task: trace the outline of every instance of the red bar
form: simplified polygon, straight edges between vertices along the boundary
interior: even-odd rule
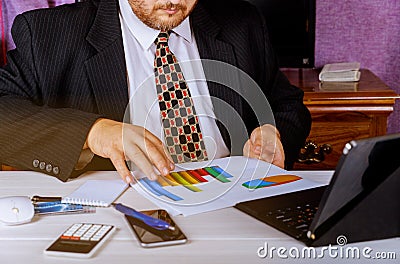
[[[209,176],[210,174],[205,170],[201,168],[196,170],[195,171],[202,176]]]
[[[201,182],[208,182],[207,180],[202,177],[199,173],[194,170],[190,170],[186,172],[190,173],[189,174]]]

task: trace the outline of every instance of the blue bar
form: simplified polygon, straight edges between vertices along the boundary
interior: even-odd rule
[[[143,181],[147,181],[145,182],[155,191],[171,199],[172,200],[177,201],[182,200],[184,199],[180,197],[171,193],[166,190],[156,181],[152,181],[147,178],[143,178]]]
[[[153,188],[149,185],[145,179],[148,179],[146,178],[140,178],[139,181],[146,189],[152,193],[157,196],[161,196],[162,194],[158,192]]]
[[[227,178],[233,178],[233,176],[228,173],[218,166],[212,166],[211,168],[218,172],[220,174]]]
[[[271,185],[275,184],[275,182],[268,182],[264,181],[261,179],[256,179],[254,180],[248,181],[242,184],[244,186],[250,189],[255,189],[267,187]]]

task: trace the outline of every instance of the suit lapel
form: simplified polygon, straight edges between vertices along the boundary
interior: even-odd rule
[[[128,91],[126,75],[126,65],[119,19],[117,1],[113,0],[101,0],[98,5],[98,11],[93,24],[86,38],[89,43],[99,52],[85,62],[86,72],[90,83],[93,89],[94,96],[96,101],[99,113],[108,118],[121,121],[124,115],[126,106],[128,105]]]
[[[237,66],[234,47],[228,42],[219,37],[221,29],[218,24],[214,22],[212,18],[202,4],[200,0],[198,4],[191,15],[191,21],[195,36],[200,56],[202,60],[210,60],[227,63],[232,66]],[[242,108],[241,98],[237,94],[233,92],[232,87],[227,88],[215,82],[208,82],[209,91],[211,96],[219,98],[230,104],[233,107],[241,114]],[[203,67],[207,80],[217,80],[226,84],[235,83],[234,80],[238,80],[238,71],[233,71],[227,72],[225,67],[220,67],[214,63],[211,64],[203,62]],[[231,78],[227,81],[224,81],[224,78]]]
[[[218,24],[214,22],[206,9],[202,5],[200,0],[191,15],[191,21],[201,59],[206,60],[218,61],[218,63],[212,63],[205,61],[202,62],[204,71],[206,78],[209,91],[213,104],[214,110],[217,120],[217,124],[219,128],[227,147],[231,150],[231,154],[238,155],[242,155],[242,142],[234,142],[234,145],[231,144],[231,135],[235,138],[243,138],[247,135],[236,136],[232,134],[232,130],[237,124],[233,114],[228,112],[225,106],[221,105],[220,100],[225,102],[236,110],[243,118],[242,98],[230,87],[229,83],[238,85],[239,81],[237,71],[226,71],[232,67],[221,67],[220,62],[226,63],[232,66],[237,66],[237,61],[235,57],[235,50],[231,43],[224,41],[220,35],[221,29]],[[228,85],[222,85],[217,82],[221,82]],[[240,87],[235,87],[235,89],[240,89]]]
[[[203,6],[201,2],[199,2],[190,17],[193,30],[195,34],[196,40],[200,54],[202,59],[211,59],[218,60],[235,65],[237,60],[232,56],[233,52],[233,48],[231,44],[218,39],[218,36],[221,30],[218,24],[214,22],[212,18],[207,11]]]

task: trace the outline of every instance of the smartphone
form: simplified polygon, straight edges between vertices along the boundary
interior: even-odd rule
[[[155,218],[161,219],[167,222],[176,229],[173,231],[168,229],[166,230],[158,230],[149,226],[140,220],[130,216],[126,215],[125,216],[126,219],[133,232],[137,238],[141,246],[146,248],[172,245],[183,244],[187,242],[187,239],[185,235],[175,223],[166,210],[158,209],[160,210],[156,210],[140,211],[145,214],[146,214]]]

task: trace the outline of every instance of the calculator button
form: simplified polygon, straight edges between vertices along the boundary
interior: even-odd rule
[[[101,229],[97,232],[101,233],[105,233],[109,230],[105,229]]]
[[[69,229],[75,229],[75,230],[82,226],[82,224],[76,224],[72,225],[73,226]]]
[[[82,226],[79,230],[85,231],[92,227],[92,225],[88,224],[86,224]]]
[[[57,240],[52,243],[45,251],[46,254],[51,255],[58,255],[80,257],[88,257],[92,256],[94,252],[98,249],[107,238],[109,233],[115,230],[112,225],[93,224],[87,223],[79,223],[71,226],[60,235]]]
[[[101,232],[97,232],[99,233],[95,233],[97,234],[92,237],[100,237],[101,239],[102,235],[103,237],[105,233]]]
[[[96,241],[100,240],[103,236],[101,235],[95,235],[89,240]]]
[[[66,240],[72,240],[79,241],[77,240],[96,241],[100,241],[107,233],[107,232],[113,227],[109,225],[91,224],[74,224],[74,225],[64,232],[64,234],[59,238]]]

